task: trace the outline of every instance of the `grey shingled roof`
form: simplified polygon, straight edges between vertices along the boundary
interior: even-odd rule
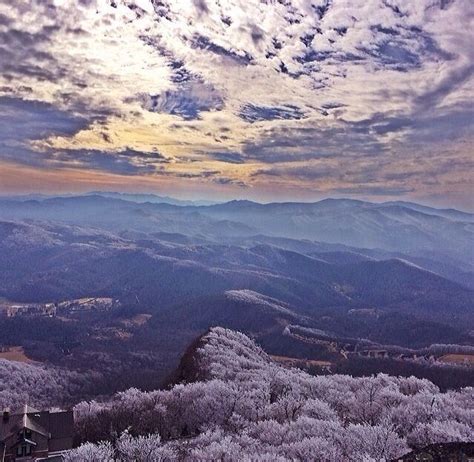
[[[4,421],[0,416],[0,440],[3,441],[10,435],[19,431],[24,428],[29,429],[46,437],[51,440],[72,438],[74,429],[73,415],[71,411],[54,412],[44,411],[39,411],[25,404],[21,409],[10,414],[8,421]]]

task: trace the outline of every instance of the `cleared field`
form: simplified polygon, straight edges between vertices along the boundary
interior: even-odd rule
[[[31,359],[26,356],[23,347],[19,346],[14,346],[16,347],[10,347],[8,351],[0,352],[0,359],[5,359],[7,360],[20,362],[29,363],[33,362]]]
[[[153,315],[142,313],[140,313],[131,318],[123,320],[122,324],[128,327],[139,326],[141,326],[147,323],[148,321],[152,316]]]
[[[275,355],[271,355],[271,358],[275,361],[284,364],[288,366],[298,367],[319,366],[330,366],[332,362],[317,360],[311,360],[281,356]]]
[[[439,358],[441,362],[460,364],[465,364],[474,365],[474,355],[472,354],[448,354]]]

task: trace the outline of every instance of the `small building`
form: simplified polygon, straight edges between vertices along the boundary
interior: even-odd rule
[[[389,356],[388,351],[386,350],[362,350],[358,352],[359,356],[361,356],[369,358],[380,358],[378,359],[384,358],[388,358]]]
[[[12,412],[4,411],[0,421],[0,462],[26,462],[44,460],[57,461],[63,459],[64,452],[72,448],[74,424],[72,411],[39,411],[25,404],[20,410]]]

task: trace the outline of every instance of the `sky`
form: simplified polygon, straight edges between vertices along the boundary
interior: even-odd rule
[[[350,197],[372,200],[406,199],[473,210],[474,176],[473,140],[474,4],[473,0],[40,0],[0,0],[0,194],[80,192],[102,190],[164,193],[184,198],[277,200],[314,200],[326,197]]]

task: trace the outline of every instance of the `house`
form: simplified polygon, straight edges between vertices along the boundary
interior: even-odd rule
[[[387,350],[362,350],[358,352],[359,356],[370,358],[388,358],[389,356]]]
[[[55,461],[62,460],[62,454],[73,447],[73,411],[39,411],[25,404],[21,409],[14,412],[4,411],[0,421],[0,462],[24,462],[44,460]]]

